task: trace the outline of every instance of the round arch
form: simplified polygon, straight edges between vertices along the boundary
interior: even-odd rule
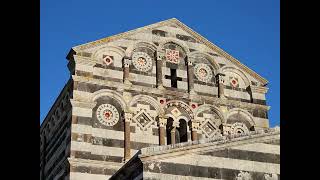
[[[204,111],[209,109],[213,109],[216,114],[218,115],[221,120],[222,123],[226,122],[226,119],[223,114],[218,107],[215,106],[210,104],[204,104],[198,107],[194,110],[195,117],[197,117],[199,113],[203,112]]]
[[[242,113],[245,117],[247,117],[248,122],[251,126],[255,126],[257,124],[255,124],[253,116],[247,111],[243,109],[238,108],[235,108],[231,109],[228,113],[226,117],[227,122],[229,117],[233,115],[238,113]]]
[[[139,101],[144,101],[148,103],[153,106],[156,110],[159,116],[163,116],[164,115],[164,111],[159,102],[154,99],[153,97],[145,95],[137,95],[133,97],[129,104],[129,108],[134,104],[138,102]]]
[[[215,72],[216,75],[216,73],[220,67],[213,57],[207,53],[206,52],[194,51],[190,53],[189,52],[189,57],[193,57],[194,58],[198,56],[204,57],[204,58],[208,59],[208,60],[214,68]]]
[[[157,49],[157,47],[153,44],[149,42],[140,40],[138,41],[137,41],[131,45],[126,49],[125,54],[127,57],[131,57],[132,55],[133,50],[134,50],[139,47],[145,47],[150,49],[154,51],[158,50]]]
[[[250,84],[250,81],[248,77],[241,71],[233,67],[227,66],[224,67],[223,66],[220,70],[220,72],[224,73],[227,72],[232,72],[238,74],[243,80],[247,88]]]
[[[162,50],[161,51],[164,49],[164,45],[168,43],[173,43],[179,45],[185,52],[188,57],[190,52],[190,51],[187,45],[182,41],[176,40],[178,39],[171,38],[167,38],[167,39],[160,43],[159,44],[158,50]]]
[[[94,102],[99,98],[105,96],[109,97],[116,100],[121,106],[121,107],[124,111],[128,111],[129,110],[127,105],[121,94],[117,93],[117,92],[112,90],[102,89],[103,90],[99,90],[93,93],[92,100],[90,101]]]
[[[186,113],[189,117],[188,119],[192,120],[193,118],[194,120],[194,114],[192,108],[187,104],[182,101],[176,100],[171,100],[167,102],[164,107],[164,109],[165,113],[167,109],[173,106],[182,108]]]
[[[112,51],[118,54],[123,57],[124,55],[125,57],[125,50],[122,49],[122,48],[115,46],[104,46],[106,47],[102,47],[96,50],[93,54],[91,58],[93,59],[91,60],[97,60],[97,56],[99,56],[101,52],[106,51]]]

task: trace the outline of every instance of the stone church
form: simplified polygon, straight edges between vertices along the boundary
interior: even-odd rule
[[[40,128],[40,180],[83,180],[132,179],[136,180],[145,179],[182,179],[265,180],[280,180],[280,128],[269,128],[268,111],[270,107],[266,105],[267,80],[178,20],[174,18],[74,47],[73,46],[67,56],[70,78],[45,118]]]

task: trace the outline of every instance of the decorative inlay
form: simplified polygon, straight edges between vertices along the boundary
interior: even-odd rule
[[[218,134],[220,134],[221,131],[220,130],[210,119],[206,119],[202,124],[201,127],[202,131],[206,134],[208,138],[210,138]]]
[[[113,105],[109,104],[103,104],[99,106],[96,112],[97,118],[99,121],[101,123],[107,126],[112,126],[116,124],[119,120],[119,114],[117,110]]]
[[[241,123],[237,123],[239,122],[232,124],[230,128],[230,133],[233,134],[245,134],[249,133],[249,131],[247,127],[246,128],[245,124]]]
[[[109,65],[113,63],[113,56],[105,55],[103,55],[103,63],[109,66]]]
[[[194,72],[196,77],[197,77],[197,79],[204,82],[208,82],[212,79],[213,75],[211,70],[209,66],[205,64],[199,63],[201,64],[196,64],[194,68]]]
[[[176,50],[166,49],[166,53],[165,56],[167,61],[172,63],[179,64],[179,51]]]
[[[141,71],[145,71],[143,72],[149,71],[152,67],[152,60],[150,56],[146,53],[142,52],[135,52],[134,54],[133,52],[132,58],[132,62],[135,68]]]
[[[173,115],[176,117],[180,116],[182,113],[177,109],[179,108],[174,108],[174,110],[173,108],[171,112],[172,114]]]
[[[133,117],[133,118],[137,124],[142,130],[146,130],[154,121],[152,117],[143,109],[138,113]]]
[[[233,77],[229,77],[230,85],[234,87],[239,87],[239,85],[238,78]]]

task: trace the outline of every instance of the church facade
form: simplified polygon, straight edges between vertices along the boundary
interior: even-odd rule
[[[175,18],[74,47],[70,51],[67,57],[69,70],[71,76],[40,127],[40,180],[48,180],[123,179],[280,179],[280,133],[278,129],[269,128],[268,111],[270,107],[266,105],[267,85],[268,81],[227,53],[179,21]]]

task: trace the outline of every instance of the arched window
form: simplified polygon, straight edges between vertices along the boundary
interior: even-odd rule
[[[174,132],[175,143],[180,143],[189,141],[188,140],[187,124],[186,120],[182,119],[179,120],[179,127],[174,128],[173,125],[173,120],[170,116],[167,121],[167,145],[172,144],[172,136]]]
[[[179,122],[179,127],[177,128],[178,134],[179,132],[178,136],[176,135],[178,138],[176,141],[176,143],[188,142],[187,126],[186,120],[182,119],[180,119]]]

